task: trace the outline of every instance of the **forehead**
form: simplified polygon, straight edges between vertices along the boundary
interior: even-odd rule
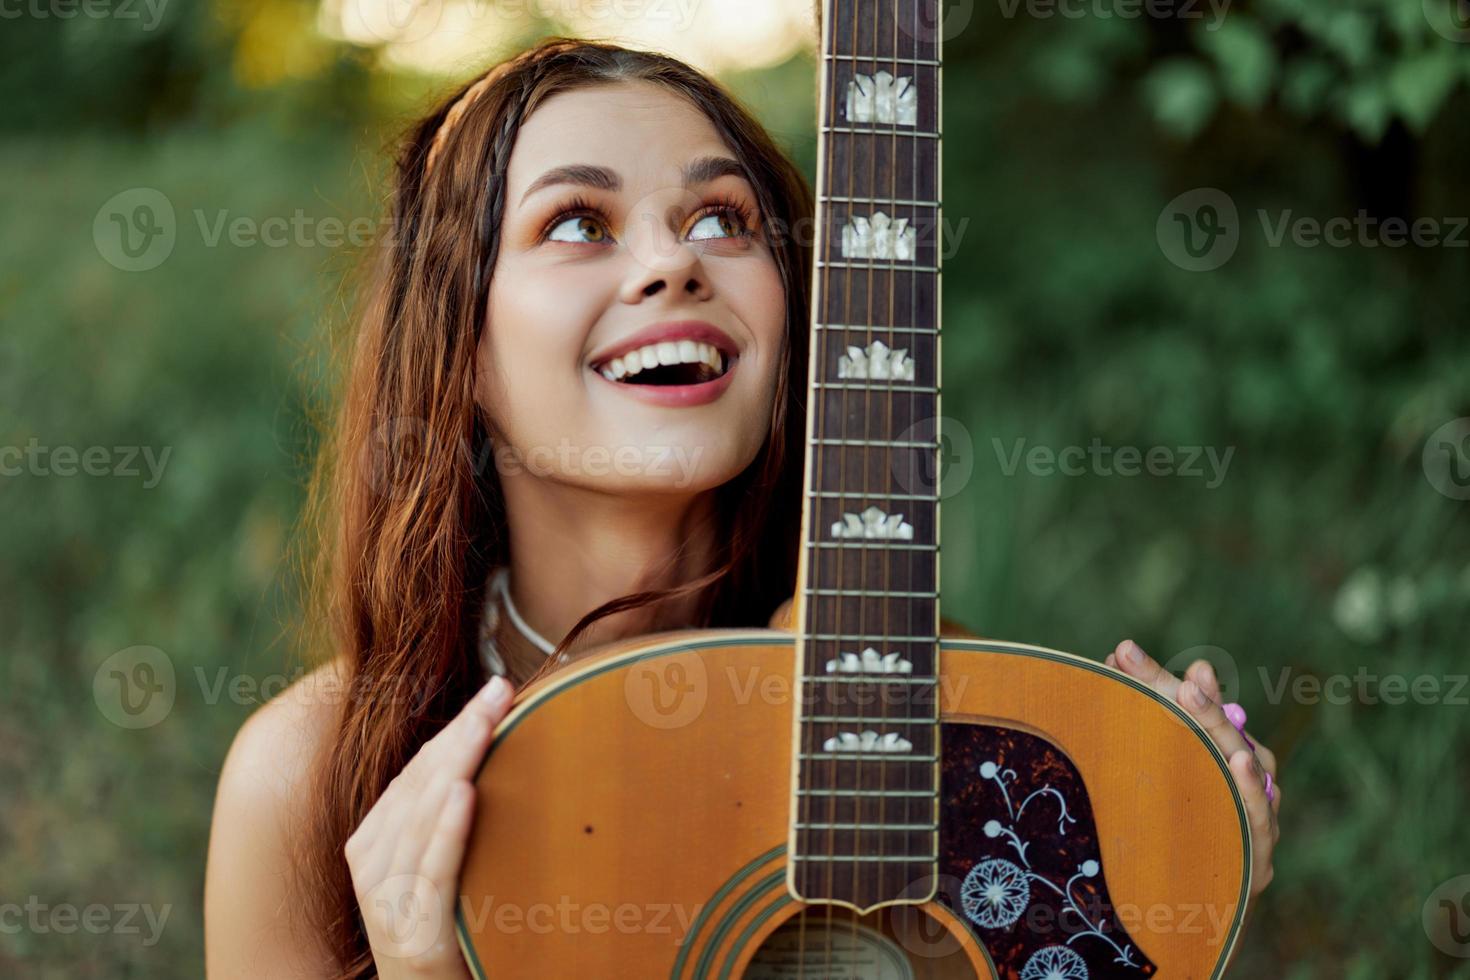
[[[548,169],[574,163],[595,164],[613,169],[628,181],[654,181],[677,184],[681,167],[692,158],[709,154],[733,155],[704,113],[685,98],[655,83],[630,80],[561,92],[540,105],[521,125],[508,167],[507,184],[512,201],[517,201],[531,182]]]

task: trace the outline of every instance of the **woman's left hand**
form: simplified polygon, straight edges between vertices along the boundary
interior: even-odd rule
[[[1275,845],[1279,837],[1278,813],[1282,796],[1280,783],[1276,780],[1277,762],[1273,753],[1252,736],[1254,751],[1227,717],[1220,702],[1221,693],[1217,677],[1209,662],[1202,659],[1191,664],[1182,680],[1163,668],[1131,640],[1124,640],[1106,659],[1106,663],[1147,684],[1164,697],[1177,703],[1203,727],[1229,761],[1229,767],[1245,802],[1251,832],[1253,861],[1250,898],[1254,898],[1269,884],[1274,874],[1272,860]],[[1266,775],[1271,775],[1271,793],[1268,799]]]

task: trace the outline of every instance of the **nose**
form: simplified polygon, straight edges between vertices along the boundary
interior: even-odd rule
[[[697,247],[681,240],[673,230],[659,223],[646,235],[630,236],[627,247],[628,269],[620,289],[620,298],[624,303],[635,304],[664,292],[701,301],[712,297],[712,288]]]

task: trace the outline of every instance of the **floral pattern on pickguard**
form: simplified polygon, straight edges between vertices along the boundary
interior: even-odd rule
[[[942,725],[941,881],[959,884],[942,890],[941,899],[967,921],[986,947],[1003,980],[1124,980],[1152,976],[1158,971],[1117,922],[1106,888],[1091,806],[1080,774],[1063,754],[1043,738],[1001,727],[955,723]]]

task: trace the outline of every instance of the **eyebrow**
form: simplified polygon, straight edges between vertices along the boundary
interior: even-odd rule
[[[604,167],[586,164],[571,164],[549,170],[533,181],[522,197],[522,203],[536,192],[551,186],[566,184],[585,186],[608,191],[619,191],[622,186],[621,178],[612,170]],[[691,160],[682,170],[682,184],[686,187],[710,182],[723,176],[746,177],[744,169],[738,161],[730,157],[706,156]]]

